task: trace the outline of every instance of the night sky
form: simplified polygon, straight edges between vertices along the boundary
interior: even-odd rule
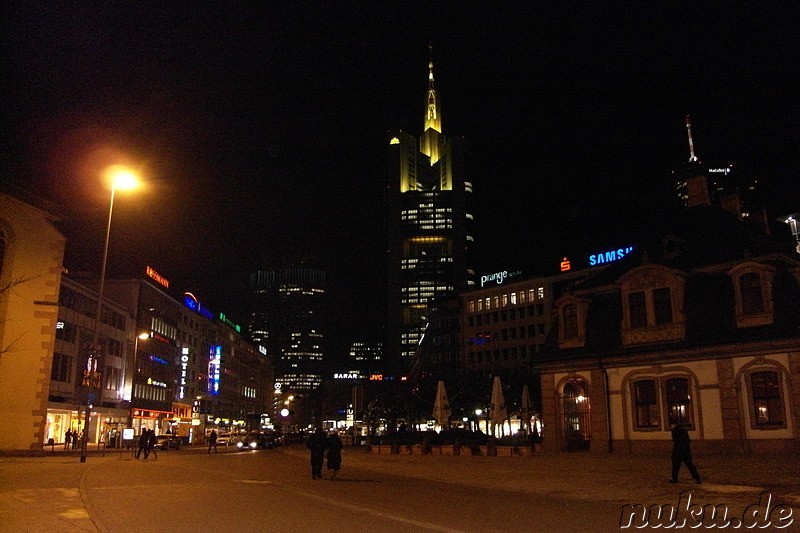
[[[555,273],[561,256],[626,246],[643,220],[656,221],[673,198],[671,173],[689,158],[683,117],[692,114],[696,154],[712,166],[734,165],[741,176],[759,179],[774,216],[800,211],[798,3],[750,2],[550,2],[538,7],[529,2],[268,2],[240,9],[208,3],[11,1],[5,4],[2,32],[3,141],[1,177],[59,204],[69,240],[65,262],[69,270],[99,270],[109,193],[101,187],[97,171],[107,163],[128,162],[147,178],[147,190],[116,197],[108,276],[152,266],[176,285],[244,324],[242,293],[247,274],[257,268],[301,261],[320,265],[329,272],[337,341],[380,333],[383,267],[382,202],[387,131],[398,128],[419,136],[423,122],[430,42],[445,134],[466,137],[469,148],[469,178],[475,186],[477,273],[520,269],[529,274]]]

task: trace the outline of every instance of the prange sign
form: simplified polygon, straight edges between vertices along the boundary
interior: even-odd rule
[[[517,276],[521,275],[521,271],[510,272],[506,271],[502,271],[490,274],[481,276],[481,287],[484,287],[487,283],[494,282],[498,285],[500,285],[504,283],[506,279]]]

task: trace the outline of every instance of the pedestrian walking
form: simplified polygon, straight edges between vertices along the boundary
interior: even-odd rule
[[[209,455],[211,452],[212,446],[214,450],[214,453],[218,453],[217,450],[217,440],[218,436],[216,431],[212,430],[209,436],[209,442],[208,451]]]
[[[306,443],[307,448],[310,450],[310,457],[312,473],[312,479],[322,479],[322,468],[324,461],[325,454],[328,444],[327,438],[321,428],[317,428],[313,434],[308,439]]]
[[[672,476],[670,482],[676,484],[679,480],[679,472],[682,463],[685,464],[690,473],[697,484],[701,484],[701,479],[692,460],[691,449],[691,440],[689,435],[682,423],[675,423],[671,431],[673,443],[672,457]]]
[[[148,435],[147,440],[147,444],[145,458],[147,458],[151,452],[156,460],[158,458],[157,449],[157,439],[154,430],[150,429]]]
[[[337,430],[333,430],[329,436],[327,442],[327,469],[331,471],[331,480],[336,480],[341,467],[342,459],[341,453],[343,446],[343,444]]]
[[[143,429],[140,435],[138,442],[138,448],[134,458],[139,459],[142,454],[144,454],[144,459],[146,459],[148,454],[146,450],[149,433],[147,429]]]
[[[71,429],[68,429],[65,434],[65,440],[64,449],[67,450],[71,447],[70,446],[72,438],[72,433]]]

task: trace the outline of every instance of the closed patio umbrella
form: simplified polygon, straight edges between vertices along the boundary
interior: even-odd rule
[[[441,429],[449,429],[449,420],[451,413],[450,407],[445,387],[444,381],[441,379],[438,383],[433,415]]]
[[[491,401],[491,409],[492,431],[493,436],[497,437],[496,430],[497,423],[500,425],[500,436],[504,435],[503,427],[504,423],[507,418],[507,413],[505,401],[500,378],[499,376],[495,376],[494,378]]]

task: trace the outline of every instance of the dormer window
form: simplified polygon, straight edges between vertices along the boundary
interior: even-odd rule
[[[631,328],[642,328],[647,327],[647,318],[645,293],[640,291],[641,292],[635,292],[628,295],[629,305],[630,324]]]
[[[654,321],[656,325],[673,323],[672,302],[670,289],[669,287],[666,287],[653,290]]]
[[[736,321],[739,328],[765,325],[773,323],[773,305],[771,297],[775,268],[769,265],[752,262],[748,262],[737,265],[727,273],[733,281],[736,307]]]
[[[564,324],[564,339],[574,339],[578,337],[578,325],[577,306],[574,304],[566,304],[562,310],[562,316]]]
[[[742,304],[742,310],[743,314],[749,314],[764,312],[764,304],[763,293],[761,283],[761,276],[757,273],[748,273],[741,276],[739,280]]]
[[[573,348],[585,346],[586,326],[586,316],[588,311],[589,301],[574,295],[568,295],[561,298],[556,304],[559,320],[559,346],[562,348]]]
[[[623,345],[680,340],[685,336],[685,327],[683,309],[683,298],[685,282],[685,276],[679,271],[658,265],[646,265],[630,271],[619,279],[623,315],[622,326]]]

